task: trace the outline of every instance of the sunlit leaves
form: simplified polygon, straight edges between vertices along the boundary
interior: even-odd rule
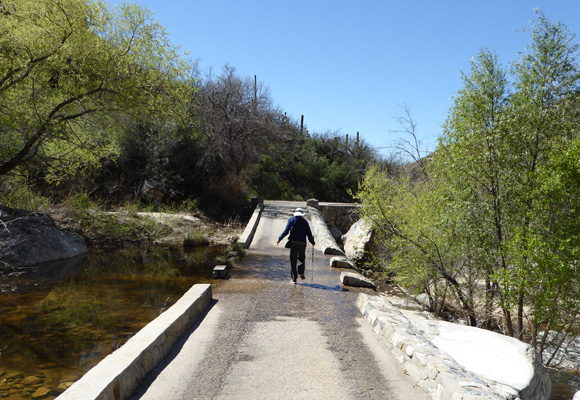
[[[568,329],[579,313],[580,294],[577,262],[580,248],[580,197],[580,153],[578,95],[580,72],[577,61],[579,47],[562,24],[553,24],[539,13],[532,31],[530,47],[512,67],[510,77],[490,51],[484,50],[472,60],[471,71],[463,76],[464,87],[457,93],[436,152],[431,157],[427,177],[418,182],[402,181],[370,171],[359,193],[366,214],[376,222],[374,227],[384,232],[393,253],[393,264],[401,276],[416,277],[414,284],[423,284],[428,291],[436,282],[418,278],[429,276],[443,282],[446,273],[458,278],[465,293],[473,293],[474,304],[480,303],[478,312],[483,324],[490,327],[498,304],[503,314],[502,328],[510,335],[521,337],[530,326],[533,339],[541,324],[560,329]]]
[[[93,123],[89,130],[90,121],[110,118],[117,113],[171,113],[173,98],[188,88],[190,65],[181,56],[177,48],[171,44],[165,31],[152,17],[151,12],[135,5],[123,4],[114,8],[102,2],[87,2],[83,0],[6,0],[1,3],[6,12],[0,14],[0,98],[0,133],[3,138],[0,149],[0,175],[7,174],[19,165],[41,160],[53,181],[64,173],[74,173],[78,166],[95,165],[90,159],[112,154],[115,130],[102,130]],[[50,171],[55,166],[59,171]]]

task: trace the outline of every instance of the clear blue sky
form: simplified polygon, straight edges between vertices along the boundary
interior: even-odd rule
[[[266,0],[135,0],[137,4],[147,7],[166,28],[174,42],[190,53],[189,58],[198,60],[202,72],[212,68],[217,74],[226,63],[235,67],[240,76],[257,76],[259,81],[269,88],[275,104],[298,121],[303,113],[309,132],[339,131],[352,137],[358,131],[366,142],[377,148],[388,146],[401,135],[390,131],[400,129],[394,118],[400,111],[398,105],[407,105],[417,125],[417,131],[425,150],[433,150],[455,93],[462,87],[461,72],[470,72],[470,59],[484,47],[496,52],[502,64],[507,67],[530,42],[531,21],[536,17],[535,8],[541,9],[553,23],[562,21],[572,33],[580,34],[580,0],[453,0],[396,1],[378,0],[302,0],[288,1]]]

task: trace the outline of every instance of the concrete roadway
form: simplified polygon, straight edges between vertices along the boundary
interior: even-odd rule
[[[340,272],[329,267],[329,257],[309,246],[307,250],[306,280],[299,280],[297,285],[290,283],[289,250],[276,246],[277,238],[296,207],[304,207],[304,203],[268,201],[254,239],[246,256],[231,272],[231,279],[212,283],[214,302],[212,306],[149,377],[132,399],[324,399],[428,399],[427,394],[415,387],[400,365],[380,343],[354,304],[358,293],[366,289],[342,289],[339,279]]]

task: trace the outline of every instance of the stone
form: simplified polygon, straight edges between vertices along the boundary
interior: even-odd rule
[[[166,190],[160,183],[154,180],[145,180],[139,192],[142,198],[151,201],[157,202],[161,202],[165,196]]]
[[[371,223],[364,219],[360,219],[353,224],[348,231],[342,238],[345,256],[351,260],[356,266],[361,266],[365,261],[367,254],[380,254],[380,250],[373,243],[374,234]]]
[[[43,380],[40,378],[36,376],[30,376],[22,380],[22,384],[29,386],[30,385],[36,385],[42,382]]]
[[[265,200],[261,197],[257,196],[251,199],[251,206],[252,210],[253,210],[260,205],[263,205],[264,201]]]
[[[51,389],[43,387],[35,391],[32,395],[32,399],[41,399],[48,396],[51,392]]]
[[[360,274],[352,272],[341,272],[340,279],[343,285],[348,286],[361,287],[365,287],[369,288],[376,289],[376,285],[369,279]]]
[[[227,258],[228,259],[235,258],[239,257],[239,256],[238,252],[234,251],[232,251],[228,253]]]
[[[345,257],[337,256],[336,257],[332,257],[330,261],[330,266],[335,268],[339,268],[354,269],[355,267],[353,263]]]
[[[307,207],[312,207],[318,210],[319,208],[319,201],[316,199],[308,199],[307,202]]]
[[[339,228],[332,224],[327,224],[329,231],[335,240],[339,245],[342,245],[342,241],[343,233]]]
[[[580,336],[571,338],[561,332],[549,331],[547,335],[546,342],[543,352],[543,358],[547,360],[552,358],[554,356],[550,366],[551,366],[563,369],[577,369],[580,362]],[[543,337],[544,333],[542,333],[537,336],[537,343],[540,343]]]
[[[62,392],[66,391],[66,390],[74,384],[74,382],[61,382],[57,387],[57,391]]]
[[[57,364],[52,362],[47,362],[49,363],[45,363],[38,366],[39,369],[53,369],[57,367],[58,366]]]
[[[0,206],[0,270],[4,266],[18,267],[29,266],[52,261],[76,257],[87,253],[88,249],[84,240],[76,234],[58,229],[53,220],[48,214],[16,209]]]
[[[228,275],[227,270],[227,265],[219,265],[214,267],[213,271],[212,278],[217,279],[226,279]]]
[[[452,398],[452,393],[457,393],[458,398],[471,399],[541,399],[546,400],[551,397],[551,384],[547,370],[541,363],[537,352],[530,346],[513,338],[482,329],[454,324],[437,319],[429,313],[422,311],[412,311],[405,308],[400,309],[382,298],[361,293],[355,303],[372,326],[371,316],[393,326],[397,334],[387,335],[387,327],[376,332],[388,348],[392,347],[405,351],[396,359],[402,359],[406,368],[410,361],[417,367],[425,369],[424,380],[417,385],[431,394],[433,398]],[[435,383],[440,391],[435,397],[432,392]],[[414,348],[412,360],[408,361],[410,347]],[[428,357],[421,357],[418,348],[423,353],[431,355]]]

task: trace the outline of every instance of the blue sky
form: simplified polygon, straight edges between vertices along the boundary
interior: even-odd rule
[[[580,33],[580,0],[465,0],[445,1],[311,0],[307,1],[247,0],[135,0],[137,4],[147,7],[167,30],[174,43],[181,45],[191,59],[198,60],[202,72],[211,68],[218,74],[226,63],[235,67],[240,76],[257,76],[258,80],[269,87],[274,103],[298,121],[303,114],[309,132],[339,131],[352,137],[358,131],[366,142],[377,148],[387,148],[402,135],[394,131],[401,128],[394,119],[404,105],[409,109],[416,124],[423,150],[433,150],[455,93],[462,87],[461,72],[469,72],[471,60],[483,47],[495,51],[504,67],[514,61],[530,42],[531,21],[536,17],[535,8],[541,9],[553,23],[562,21],[572,33]]]

